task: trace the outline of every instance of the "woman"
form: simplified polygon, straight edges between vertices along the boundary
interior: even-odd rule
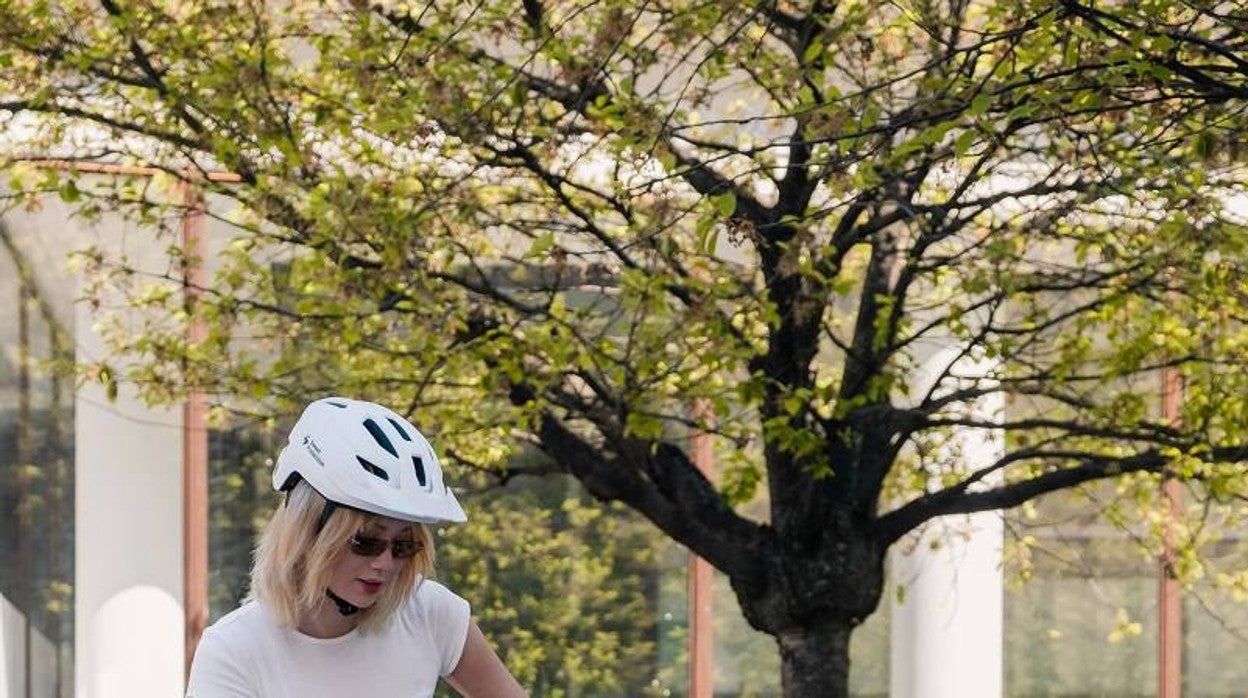
[[[402,416],[377,404],[334,397],[312,402],[295,425],[272,473],[275,489],[286,492],[286,500],[270,520],[255,554],[250,599],[206,630],[195,654],[187,692],[188,698],[305,698],[353,696],[430,697],[440,675],[464,697],[512,698],[527,695],[497,657],[470,616],[469,603],[427,577],[433,567],[433,543],[426,525],[466,521],[464,512],[443,480],[439,461],[425,438]]]

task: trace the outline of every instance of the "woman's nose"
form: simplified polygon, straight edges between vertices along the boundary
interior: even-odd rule
[[[375,569],[382,570],[388,570],[394,567],[396,561],[393,556],[390,546],[387,546],[380,554],[372,558],[370,566]]]

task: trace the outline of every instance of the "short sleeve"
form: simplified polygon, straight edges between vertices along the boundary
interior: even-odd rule
[[[240,664],[232,655],[221,636],[209,630],[203,636],[195,652],[187,688],[186,698],[255,698]]]
[[[439,583],[429,580],[423,580],[417,591],[417,601],[426,622],[426,628],[433,643],[439,654],[439,675],[446,676],[453,672],[458,664],[466,642],[471,612],[469,603]]]

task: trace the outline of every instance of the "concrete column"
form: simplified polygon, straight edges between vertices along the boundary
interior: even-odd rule
[[[1002,569],[1003,522],[998,511],[967,516],[953,516],[933,521],[921,531],[898,543],[891,554],[891,695],[895,698],[999,698],[1003,693],[1003,586]],[[955,433],[934,459],[939,470],[968,473],[995,462],[1004,452],[1000,434],[991,431],[966,429]],[[927,375],[926,385],[915,386],[924,392],[957,355],[952,348],[936,352],[924,364]],[[993,395],[974,406],[975,415],[1000,417],[1004,401]],[[986,369],[985,365],[962,360],[957,372],[964,375]]]
[[[172,698],[183,694],[182,519],[181,505],[182,435],[180,410],[152,410],[143,406],[131,391],[123,387],[116,401],[110,403],[100,386],[86,385],[78,392],[75,405],[76,493],[76,695],[80,698]],[[99,358],[105,353],[86,304],[78,304],[76,321],[79,358]]]
[[[0,698],[23,698],[26,694],[26,619],[19,609],[0,594]]]

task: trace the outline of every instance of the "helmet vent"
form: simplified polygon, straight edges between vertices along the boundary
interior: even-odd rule
[[[363,423],[366,428],[380,446],[390,453],[393,457],[398,457],[397,450],[389,438],[376,423],[371,419],[366,419]]]
[[[385,470],[357,455],[357,460],[363,468],[366,471],[384,481],[389,481],[389,475]]]
[[[398,422],[391,418],[387,418],[387,420],[395,429],[404,440],[410,442],[412,441],[412,439],[404,428]]]
[[[412,459],[417,479],[421,487],[427,487],[427,476],[421,459],[416,456],[412,456]]]
[[[335,401],[326,401],[326,404],[328,404],[341,409],[347,409],[347,405],[343,403]]]

